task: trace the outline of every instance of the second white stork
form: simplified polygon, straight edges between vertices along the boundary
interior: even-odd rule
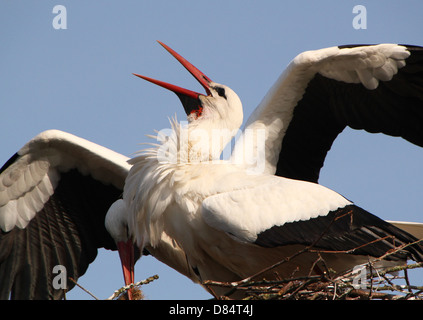
[[[303,53],[294,59],[247,122],[244,136],[237,142],[231,161],[220,160],[219,155],[243,122],[242,104],[235,92],[228,87],[214,82],[168,46],[162,44],[205,88],[207,96],[144,76],[140,77],[175,92],[181,101],[189,118],[186,127],[172,120],[172,132],[167,136],[157,135],[158,144],[143,151],[128,162],[132,165],[125,183],[123,198],[119,203],[120,215],[127,215],[129,232],[136,240],[139,247],[154,253],[159,250],[162,237],[169,237],[187,258],[179,270],[186,274],[191,270],[198,282],[206,280],[235,281],[248,277],[310,246],[320,251],[327,266],[339,272],[380,257],[390,250],[399,249],[395,254],[388,255],[380,264],[401,263],[409,259],[423,262],[423,248],[416,237],[371,214],[337,193],[316,183],[326,154],[337,135],[347,126],[399,136],[423,147],[423,53],[422,48],[392,44],[365,46],[336,47]],[[323,270],[316,252],[307,252],[262,275],[266,277],[298,275],[305,275]],[[253,148],[252,158],[265,161],[262,172],[250,170],[254,161],[246,155],[247,148]],[[259,130],[264,130],[264,139],[258,139]]]

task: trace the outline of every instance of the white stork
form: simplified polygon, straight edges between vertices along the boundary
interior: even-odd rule
[[[388,45],[337,47],[302,53],[294,59],[247,122],[245,132],[265,132],[265,149],[255,144],[258,139],[245,137],[239,141],[252,146],[254,153],[251,159],[246,158],[239,142],[232,157],[237,161],[224,162],[215,159],[242,122],[242,108],[240,100],[230,88],[213,82],[170,48],[165,46],[205,87],[207,96],[147,78],[177,93],[187,112],[189,123],[185,128],[174,122],[172,135],[160,138],[160,144],[147,150],[127,163],[127,158],[88,141],[60,131],[47,131],[34,137],[0,169],[0,299],[59,299],[64,293],[52,287],[53,267],[59,264],[66,266],[69,276],[76,279],[83,274],[94,259],[98,248],[119,249],[126,283],[133,281],[133,265],[140,252],[148,252],[198,283],[208,279],[225,281],[240,280],[283,258],[302,247],[312,244],[323,250],[347,250],[391,235],[395,240],[375,242],[372,246],[365,246],[348,255],[328,255],[327,262],[340,271],[382,254],[393,247],[410,243],[423,236],[422,224],[396,223],[402,230],[372,215],[333,191],[316,184],[326,154],[335,138],[346,126],[398,136],[423,147],[423,51],[419,46]],[[204,153],[204,145],[192,140],[197,134],[220,129],[221,143]],[[308,272],[315,258],[311,253],[277,270],[282,275],[290,274],[298,265],[301,272]],[[423,256],[421,245],[415,244],[389,258],[396,262],[410,258],[420,261]],[[251,172],[255,159],[266,159],[263,172]],[[333,223],[334,218],[347,215]]]
[[[188,125],[184,126],[172,121],[172,131],[167,137],[157,136],[158,144],[143,151],[128,162],[132,165],[125,184],[123,197],[115,214],[122,216],[126,214],[130,233],[136,239],[138,246],[151,252],[160,248],[162,236],[170,237],[185,254],[188,266],[195,272],[197,282],[208,280],[235,281],[253,275],[309,246],[336,253],[323,253],[326,265],[340,273],[369,260],[384,255],[388,250],[414,243],[417,239],[410,234],[360,208],[339,194],[316,183],[326,154],[333,141],[346,125],[371,131],[401,136],[423,147],[423,79],[422,74],[423,52],[421,48],[391,44],[351,47],[336,47],[303,53],[294,59],[247,122],[244,135],[237,141],[230,161],[218,160],[221,153],[243,122],[242,104],[235,92],[228,87],[214,82],[168,46],[162,44],[205,88],[207,96],[143,76],[138,76],[172,91],[178,95],[188,116]],[[318,258],[317,253],[306,253],[288,261],[263,276],[274,277],[274,272],[283,277],[309,274]],[[417,242],[388,257],[389,263],[399,263],[409,259],[423,262],[423,246]],[[248,147],[254,151],[251,157],[246,156]],[[260,129],[265,137],[258,140]],[[257,165],[257,161],[264,161],[264,166]],[[339,253],[350,250],[355,254]],[[251,167],[262,168],[259,173]]]

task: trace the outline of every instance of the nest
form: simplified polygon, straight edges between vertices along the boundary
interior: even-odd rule
[[[322,274],[288,278],[282,279],[275,275],[275,279],[270,280],[262,279],[258,280],[260,275],[284,263],[284,260],[263,270],[249,278],[236,282],[204,281],[203,285],[213,294],[212,286],[227,288],[227,292],[221,296],[214,295],[217,300],[229,300],[242,293],[243,300],[423,300],[423,285],[413,285],[410,280],[409,270],[423,268],[423,262],[411,264],[406,264],[383,269],[374,267],[375,262],[402,249],[398,248],[371,262],[358,266],[347,272],[339,274],[328,268]],[[133,299],[144,299],[140,289],[141,285],[148,284],[159,277],[153,276],[137,283],[117,290],[110,299],[126,299],[126,290],[133,290]],[[319,261],[325,263],[319,256]],[[297,254],[302,254],[305,250]]]
[[[231,299],[231,296],[243,296],[245,300],[358,300],[362,299],[369,300],[423,300],[423,286],[411,285],[408,270],[423,267],[423,262],[412,264],[399,265],[389,268],[375,268],[376,263],[398,253],[406,248],[420,243],[423,239],[396,247],[386,252],[381,256],[367,263],[356,267],[352,270],[339,274],[327,267],[321,253],[336,253],[351,254],[358,249],[364,246],[371,245],[375,242],[385,240],[385,238],[378,239],[355,248],[343,251],[328,251],[316,249],[314,245],[320,238],[311,245],[245,279],[237,282],[204,281],[203,285],[213,293],[216,299]],[[268,273],[288,261],[307,252],[317,253],[318,257],[311,268],[308,276],[281,279],[276,273],[273,280],[263,279],[263,274]],[[216,296],[211,286],[228,287],[228,292],[222,296]],[[319,262],[326,268],[320,275],[313,275],[314,266]]]
[[[330,270],[322,275],[313,275],[301,277],[294,277],[287,279],[253,281],[248,279],[238,282],[229,282],[206,281],[203,285],[210,286],[218,286],[228,288],[227,294],[215,298],[222,299],[231,299],[231,296],[242,291],[245,297],[244,300],[423,300],[423,286],[412,285],[409,279],[408,270],[423,267],[423,263],[410,264],[383,269],[375,269],[370,263],[358,267],[348,272],[338,275],[334,272]]]
[[[206,281],[202,284],[213,292],[210,286],[215,286],[227,288],[227,293],[222,296],[214,295],[217,300],[231,300],[235,294],[242,292],[243,300],[423,300],[423,286],[413,285],[410,281],[409,270],[423,268],[423,262],[398,266],[382,269],[377,269],[370,263],[362,265],[342,274],[337,274],[331,270],[327,270],[323,275],[313,275],[283,279],[254,281],[249,278],[238,282]],[[154,276],[118,290],[108,299],[127,300],[127,290],[132,290],[133,300],[140,300],[144,298],[140,287],[155,280],[159,276]]]
[[[276,273],[272,280],[263,279],[262,275],[266,273],[299,255],[308,252],[319,253],[315,265],[319,262],[326,266],[325,262],[318,250],[310,246],[247,278],[236,282],[223,282],[206,280],[202,284],[213,294],[215,299],[224,300],[229,300],[242,295],[244,300],[423,300],[423,286],[411,284],[408,270],[423,268],[423,262],[399,265],[388,268],[375,268],[376,263],[394,254],[408,246],[415,244],[422,240],[401,246],[387,252],[382,256],[367,263],[356,267],[352,270],[339,274],[327,267],[322,274],[316,275],[311,273],[307,276],[295,277],[295,272],[291,278],[280,278]],[[117,290],[108,300],[127,299],[127,291],[131,290],[134,301],[144,298],[140,287],[159,278],[156,275]],[[213,287],[220,287],[227,288],[226,294],[220,296],[214,294]],[[354,249],[343,252],[344,253],[352,253]],[[81,288],[91,294],[86,289]],[[326,253],[328,251],[319,251]]]

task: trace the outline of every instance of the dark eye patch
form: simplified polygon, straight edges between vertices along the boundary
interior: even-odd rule
[[[225,89],[221,87],[215,87],[215,89],[219,96],[220,96],[226,99]]]

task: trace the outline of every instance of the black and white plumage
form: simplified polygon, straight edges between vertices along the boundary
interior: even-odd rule
[[[363,129],[371,133],[381,133],[400,137],[419,146],[423,146],[422,110],[423,92],[423,74],[422,70],[423,58],[423,47],[383,44],[374,46],[342,46],[304,52],[296,57],[288,66],[247,121],[246,130],[256,130],[263,128],[268,131],[265,150],[266,172],[294,179],[317,182],[327,153],[336,138],[347,126],[354,129]]]
[[[295,110],[295,118],[287,130],[277,167],[277,175],[317,182],[320,169],[323,165],[325,156],[335,138],[346,126],[356,129],[363,129],[372,133],[383,133],[389,135],[402,137],[406,140],[419,146],[423,146],[422,107],[423,93],[421,89],[423,85],[422,73],[423,53],[421,47],[406,46],[411,55],[405,60],[405,66],[401,68],[402,60],[389,59],[381,68],[380,77],[376,88],[363,86],[359,83],[347,83],[329,78],[319,73],[315,75],[308,85],[305,93]],[[311,154],[314,158],[309,160],[309,165],[301,164],[301,159]],[[382,81],[389,78],[389,72],[396,72],[395,64],[399,70],[389,81]],[[297,127],[303,128],[300,135],[295,133]],[[319,152],[314,151],[318,148]]]
[[[98,248],[116,249],[116,243],[106,230],[104,224],[105,215],[111,204],[121,196],[125,177],[129,169],[126,157],[100,146],[67,133],[55,130],[49,130],[38,135],[17,152],[0,170],[0,299],[58,299],[63,297],[63,290],[56,290],[53,286],[53,268],[57,265],[65,265],[68,276],[76,279],[84,274],[89,265],[96,257]],[[75,285],[68,280],[68,290]]]
[[[116,242],[134,238],[141,249],[145,248],[160,260],[194,280],[239,280],[311,244],[323,250],[346,251],[374,240],[380,240],[369,246],[363,246],[352,254],[327,257],[329,264],[339,271],[382,255],[386,250],[416,241],[416,237],[423,238],[422,224],[396,223],[402,230],[372,215],[337,193],[316,183],[326,155],[336,137],[346,126],[398,136],[423,147],[423,52],[421,47],[385,44],[374,46],[356,46],[336,47],[302,53],[293,60],[248,120],[242,138],[236,145],[230,163],[211,163],[242,123],[242,106],[238,97],[230,88],[213,82],[171,49],[165,46],[200,82],[207,91],[208,97],[147,78],[177,93],[185,107],[190,124],[185,128],[174,122],[171,137],[126,163],[127,158],[86,141],[57,131],[48,131],[33,139],[3,166],[0,178],[0,278],[10,279],[0,284],[0,298],[29,298],[60,298],[63,293],[52,290],[50,268],[59,263],[65,265],[75,278],[83,274],[99,247],[116,249]],[[209,131],[218,129],[226,132],[222,138],[223,144],[204,158],[189,144],[187,149],[182,148],[184,134],[195,128]],[[277,270],[282,275],[288,275],[299,265],[301,272],[308,272],[316,256],[307,254]],[[397,263],[409,258],[422,261],[423,249],[418,243],[388,258]],[[163,162],[173,151],[187,161],[181,163]],[[75,194],[75,184],[89,185],[88,190]],[[109,235],[104,225],[107,208],[118,199],[107,215]],[[256,137],[265,132],[264,146],[260,146]],[[246,144],[254,151],[250,156],[244,153]],[[166,146],[164,154],[159,152],[161,146]],[[334,217],[344,216],[334,223]]]

